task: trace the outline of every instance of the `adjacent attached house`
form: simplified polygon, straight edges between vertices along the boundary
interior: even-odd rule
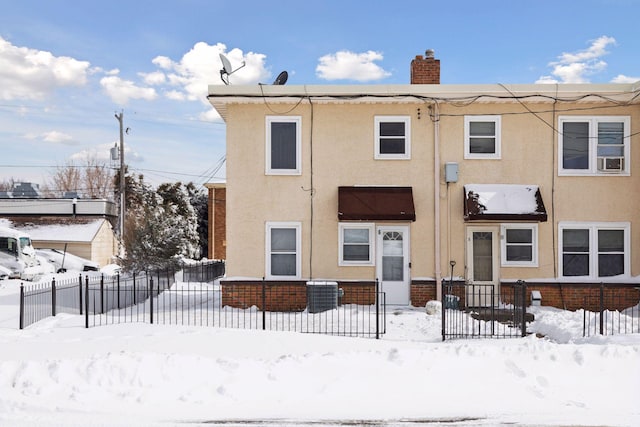
[[[440,298],[440,283],[447,280],[504,285],[520,280],[541,291],[543,304],[570,307],[582,304],[581,294],[603,281],[618,283],[637,303],[640,268],[640,84],[440,85],[440,62],[430,52],[411,61],[411,85],[303,85],[209,86],[209,101],[227,123],[226,239],[227,286],[252,284],[264,280],[274,283],[332,280],[344,287],[380,282],[389,304],[423,306],[427,300]]]

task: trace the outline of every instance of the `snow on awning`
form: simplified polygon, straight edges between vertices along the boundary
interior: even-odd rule
[[[509,221],[538,221],[543,222],[547,221],[547,213],[539,189],[538,185],[491,184],[469,184],[464,186],[464,217],[465,221],[484,220]]]
[[[345,220],[368,221],[394,220],[407,221],[415,221],[416,217],[411,187],[386,187],[364,186],[339,187],[338,202],[338,218],[341,222]]]

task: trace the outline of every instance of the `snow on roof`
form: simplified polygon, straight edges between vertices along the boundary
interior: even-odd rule
[[[467,193],[472,192],[478,195],[478,203],[484,207],[482,214],[520,214],[535,213],[538,208],[538,203],[536,197],[539,187],[535,185],[497,184],[468,184],[464,186]]]
[[[92,241],[105,221],[105,219],[96,220],[84,223],[66,224],[31,225],[23,228],[31,237],[32,240],[49,241],[74,242],[88,242]]]

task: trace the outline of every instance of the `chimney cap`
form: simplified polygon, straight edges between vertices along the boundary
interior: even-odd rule
[[[433,49],[427,49],[425,53],[426,58],[433,59],[435,55],[435,53]]]

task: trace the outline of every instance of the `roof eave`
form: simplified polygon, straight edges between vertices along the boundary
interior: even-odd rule
[[[530,102],[554,102],[557,98],[570,102],[610,102],[608,101],[640,103],[637,93],[640,88],[640,83],[578,84],[509,84],[453,85],[434,84],[422,85],[415,84],[395,85],[237,85],[208,85],[208,100],[225,120],[227,104],[255,103],[262,102],[268,97],[270,103],[297,103],[302,98],[312,98],[316,101],[355,102],[424,102],[429,100],[443,102],[474,98],[481,102],[518,102],[524,99]]]

